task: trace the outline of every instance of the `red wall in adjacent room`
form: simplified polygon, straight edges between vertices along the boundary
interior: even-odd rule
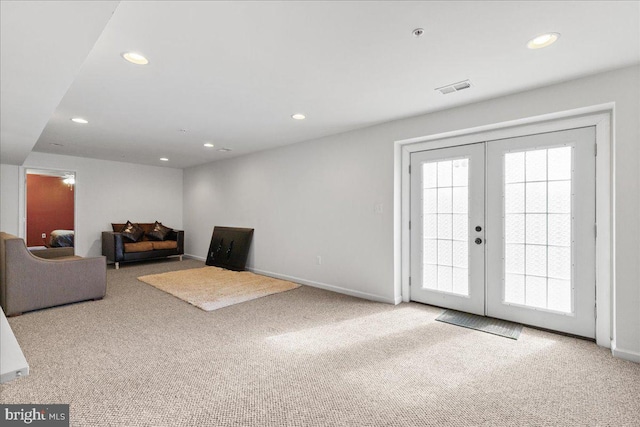
[[[61,177],[27,174],[26,192],[27,196],[27,246],[42,246],[49,241],[51,231],[58,229],[74,230],[74,186],[70,187],[63,183]],[[42,240],[41,233],[46,233],[46,238]]]

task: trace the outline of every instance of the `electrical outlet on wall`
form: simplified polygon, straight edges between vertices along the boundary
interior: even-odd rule
[[[42,233],[41,236],[44,240],[46,237],[46,233]]]

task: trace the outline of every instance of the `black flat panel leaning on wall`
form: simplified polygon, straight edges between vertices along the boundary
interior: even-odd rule
[[[214,228],[206,261],[206,265],[219,267],[236,271],[244,271],[252,238],[254,229],[250,228],[223,227],[217,226]]]

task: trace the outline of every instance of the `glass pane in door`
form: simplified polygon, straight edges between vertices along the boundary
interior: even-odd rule
[[[469,296],[468,234],[469,214],[469,158],[428,162],[422,164],[423,235],[423,273],[422,288]]]
[[[504,264],[504,302],[536,308],[569,313],[573,313],[572,261],[572,146],[505,153],[504,158],[504,228],[503,239],[505,259]]]

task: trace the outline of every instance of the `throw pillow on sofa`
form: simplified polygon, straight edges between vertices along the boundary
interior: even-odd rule
[[[137,242],[144,235],[144,231],[138,224],[134,224],[129,221],[127,222],[120,232],[124,237],[133,242]]]
[[[146,233],[147,237],[152,240],[164,241],[167,237],[173,230],[173,229],[163,226],[161,222],[156,221],[151,231]]]

